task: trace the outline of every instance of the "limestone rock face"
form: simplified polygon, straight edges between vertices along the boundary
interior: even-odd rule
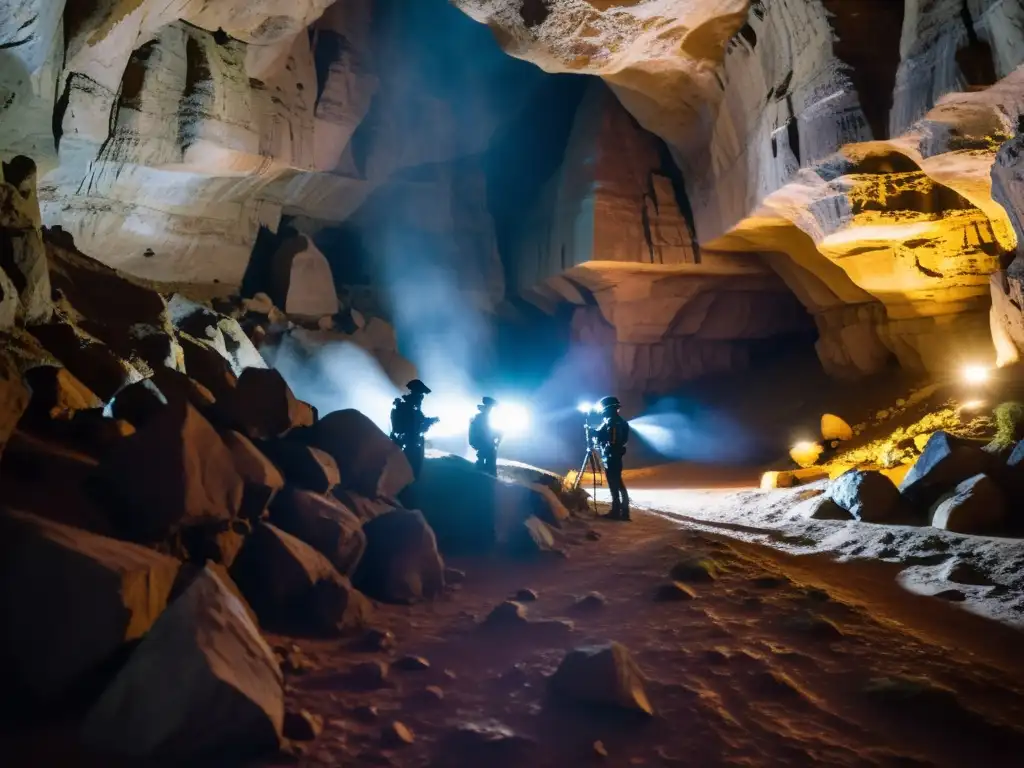
[[[60,219],[87,253],[103,253],[108,262],[147,277],[208,282],[214,278],[238,284],[260,222],[277,220],[282,206],[312,193],[315,199],[356,186],[333,174],[354,126],[365,113],[377,80],[362,73],[369,14],[367,1],[340,5],[308,36],[307,30],[331,3],[327,0],[208,3],[190,1],[169,5],[145,1],[125,9],[115,3],[100,4],[93,13],[64,11],[65,2],[21,2],[13,19],[5,14],[0,33],[6,49],[1,147],[29,152],[46,171],[41,198],[44,218]]]
[[[454,283],[460,301],[490,311],[508,292],[549,310],[565,302],[588,309],[579,343],[598,335],[595,308],[612,331],[599,343],[616,387],[657,393],[699,375],[743,368],[752,342],[817,326],[817,351],[828,372],[849,378],[871,374],[893,361],[913,370],[942,371],[959,355],[1012,357],[1015,310],[998,295],[991,313],[988,279],[1021,239],[1017,124],[1024,110],[1024,9],[1009,0],[928,3],[873,0],[647,0],[625,3],[567,0],[459,0],[411,4],[390,0],[131,3],[102,2],[87,13],[65,1],[17,0],[0,23],[0,156],[32,158],[38,168],[38,205],[28,174],[13,170],[7,188],[31,203],[35,226],[22,230],[18,252],[38,250],[38,222],[62,225],[81,250],[139,277],[238,288],[261,228],[299,246],[286,261],[290,288],[276,303],[298,316],[321,319],[340,307],[329,283],[364,285],[365,276],[429,293]],[[494,212],[494,142],[513,120],[540,132],[555,118],[530,106],[541,72],[596,75],[575,110],[560,163],[522,209],[512,237]],[[148,322],[131,344],[134,357],[94,328],[83,330],[132,365],[183,352]],[[44,319],[50,297],[39,273],[29,289],[4,264],[0,291],[18,293],[31,316]],[[430,314],[399,300],[394,323],[403,334]],[[223,328],[210,337],[187,331],[203,344],[230,343]],[[0,328],[10,323],[11,303],[0,296]],[[459,40],[458,62],[436,39]],[[72,340],[56,318],[63,352]],[[539,65],[527,73],[511,56]]]
[[[1020,4],[983,0],[972,4],[831,0],[759,0],[755,2],[598,4],[557,0],[540,4],[495,0],[459,0],[456,4],[477,21],[488,24],[505,50],[553,71],[599,74],[640,124],[666,140],[680,169],[702,255],[713,249],[762,255],[813,315],[819,327],[818,352],[830,373],[857,377],[880,369],[894,356],[906,369],[941,370],[962,353],[990,355],[986,279],[1015,240],[1009,214],[996,202],[988,176],[1000,145],[1012,135],[1022,109],[1020,65],[1024,60]],[[605,238],[582,247],[584,258],[599,259]],[[560,222],[579,222],[575,211],[556,217]],[[622,221],[605,215],[623,233]]]
[[[291,256],[288,266],[288,279],[284,311],[290,315],[317,317],[338,313],[339,305],[329,264],[324,256],[307,236],[299,235],[304,243],[304,248]]]
[[[579,306],[573,317],[573,339],[581,346],[600,349],[610,364],[614,386],[620,391],[665,392],[702,375],[742,370],[749,360],[749,342],[806,328],[812,321],[786,284],[755,255],[713,253],[701,249],[683,209],[683,181],[654,136],[640,129],[607,88],[598,83],[587,88],[576,112],[561,166],[547,184],[516,239],[512,263],[516,289],[541,307],[566,302]]]
[[[0,267],[16,288],[21,314],[28,323],[45,322],[51,316],[50,284],[45,247],[41,230],[41,220],[36,192],[36,165],[30,158],[20,155],[3,164],[3,181],[0,185]]]

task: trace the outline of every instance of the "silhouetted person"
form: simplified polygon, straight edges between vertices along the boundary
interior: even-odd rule
[[[392,430],[391,439],[402,448],[412,468],[414,477],[419,477],[424,458],[425,446],[425,434],[439,419],[431,417],[425,417],[421,408],[424,396],[432,392],[420,379],[414,379],[407,384],[408,394],[395,399],[391,415]]]
[[[471,420],[469,430],[469,444],[476,451],[477,457],[476,465],[480,470],[493,476],[497,476],[497,450],[502,438],[501,433],[493,426],[491,418],[494,408],[497,404],[493,398],[484,397],[476,415]]]
[[[629,424],[621,416],[619,412],[621,404],[617,397],[610,396],[602,399],[599,403],[601,409],[602,421],[595,434],[595,440],[604,461],[607,480],[612,499],[610,519],[630,521],[628,492],[622,479],[623,458],[630,433]]]

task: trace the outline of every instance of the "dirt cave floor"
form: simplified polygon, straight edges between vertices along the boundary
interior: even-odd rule
[[[1024,745],[1024,660],[1018,631],[901,589],[880,564],[841,564],[820,556],[797,557],[765,546],[696,531],[662,515],[640,511],[631,525],[596,520],[569,533],[566,559],[554,556],[528,562],[485,559],[452,560],[467,576],[443,601],[406,608],[380,608],[378,625],[393,630],[398,644],[390,651],[354,652],[344,642],[271,639],[285,646],[297,645],[311,669],[287,676],[288,707],[324,716],[324,732],[292,758],[273,760],[263,765],[528,766],[904,765],[1022,765]],[[569,648],[612,640],[624,643],[642,669],[655,718],[557,703],[548,696],[546,680]],[[524,603],[530,619],[567,618],[574,624],[571,633],[543,624],[497,631],[481,628],[480,621],[501,601],[526,588],[536,591],[538,600]],[[509,730],[533,742],[478,756],[442,748],[454,728],[471,724]],[[716,578],[691,583],[694,599],[659,603],[653,594],[679,559],[694,556],[711,560]],[[410,654],[426,658],[430,668],[411,672],[391,668],[379,690],[353,690],[349,673],[357,664],[377,660],[390,662]],[[413,733],[413,743],[390,749],[381,735],[397,719]],[[598,591],[605,603],[584,611],[575,600]]]

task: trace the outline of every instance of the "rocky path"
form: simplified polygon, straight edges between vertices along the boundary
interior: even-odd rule
[[[796,558],[759,545],[725,540],[652,513],[641,513],[632,525],[595,522],[596,542],[580,530],[568,548],[568,560],[554,557],[529,563],[466,560],[448,563],[465,571],[465,580],[442,601],[413,608],[382,608],[379,625],[392,631],[397,639],[393,649],[368,651],[337,641],[279,641],[291,661],[287,681],[288,708],[324,720],[317,739],[296,743],[294,758],[267,765],[519,766],[912,765],[1020,765],[1024,736],[1024,662],[1018,661],[1019,633],[931,600],[925,612],[886,593],[892,579],[817,558]],[[570,648],[617,640],[628,648],[647,680],[645,687],[656,716],[561,702],[551,696],[546,681]],[[489,628],[480,625],[494,607],[523,588],[535,591],[537,600],[522,600],[530,623],[511,621]],[[675,566],[685,586],[661,601],[654,596]],[[574,629],[547,620],[571,620]]]

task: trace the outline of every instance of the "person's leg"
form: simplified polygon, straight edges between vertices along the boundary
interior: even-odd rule
[[[607,463],[605,473],[612,500],[612,508],[609,517],[616,519],[620,517],[622,512],[621,503],[621,467],[614,460]]]
[[[422,444],[414,444],[407,447],[405,453],[413,472],[414,478],[419,478],[424,458],[425,446]]]
[[[629,505],[630,503],[627,488],[621,476],[621,469],[620,467],[619,482],[621,501],[620,513],[621,519],[628,521],[631,519]]]
[[[488,453],[487,460],[487,471],[491,476],[497,477],[497,458],[496,451],[492,451]]]

